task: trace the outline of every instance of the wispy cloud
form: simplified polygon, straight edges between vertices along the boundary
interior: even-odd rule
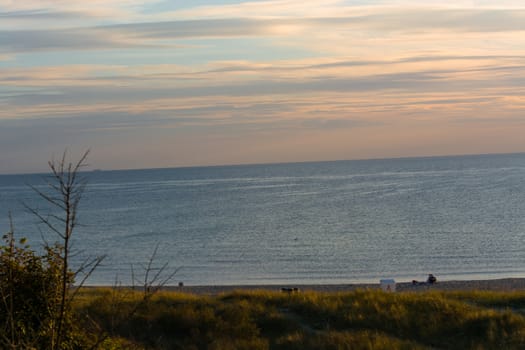
[[[0,147],[20,156],[28,144],[42,152],[61,146],[60,142],[45,144],[61,133],[69,135],[63,144],[81,143],[89,147],[97,143],[121,152],[124,160],[140,149],[148,149],[149,166],[169,164],[160,155],[175,147],[189,150],[187,154],[177,153],[177,161],[168,155],[172,165],[204,164],[255,161],[322,159],[412,154],[411,148],[432,154],[450,152],[450,145],[461,145],[461,136],[471,141],[459,153],[474,147],[485,153],[482,141],[474,142],[472,134],[485,137],[491,130],[509,146],[518,144],[517,125],[525,124],[522,114],[525,103],[525,5],[519,2],[469,1],[420,2],[395,0],[383,1],[316,1],[276,0],[232,2],[200,1],[196,4],[159,1],[12,1],[0,0]],[[31,143],[18,141],[30,137]]]
[[[112,48],[157,45],[168,40],[251,37],[256,38],[265,37],[300,38],[311,33],[328,33],[353,31],[361,36],[368,31],[364,38],[370,39],[382,32],[389,36],[396,32],[416,37],[436,33],[446,38],[447,32],[455,36],[459,32],[484,33],[517,32],[525,30],[525,11],[504,9],[469,10],[420,8],[420,9],[391,10],[379,9],[375,11],[353,11],[351,15],[338,14],[328,17],[318,16],[327,11],[312,11],[317,15],[309,17],[293,17],[289,15],[281,18],[268,18],[241,16],[244,11],[231,13],[227,11],[217,18],[207,19],[194,19],[154,22],[137,22],[89,27],[66,28],[49,30],[8,30],[0,31],[0,46],[4,51],[51,50],[107,49]],[[13,20],[38,18],[55,19],[62,17],[72,17],[74,13],[54,12],[25,11],[0,14],[0,16]],[[261,6],[261,3],[247,3],[243,6]],[[291,4],[279,2],[283,7]],[[220,17],[227,13],[233,17]],[[296,7],[298,2],[292,2]],[[419,33],[424,30],[429,32]]]
[[[253,101],[268,99],[279,101],[280,109],[273,109],[274,115],[284,118],[288,115],[303,116],[332,108],[344,102],[345,108],[339,107],[335,112],[344,117],[346,111],[364,113],[375,105],[376,110],[387,108],[385,97],[376,100],[377,93],[395,96],[396,103],[390,105],[391,110],[426,105],[433,108],[447,106],[460,108],[477,103],[491,95],[506,96],[519,93],[524,84],[523,76],[525,66],[520,64],[522,57],[449,57],[442,57],[441,66],[436,66],[439,57],[422,57],[392,61],[357,62],[359,66],[374,66],[383,70],[382,74],[376,73],[374,69],[364,72],[354,71],[356,62],[348,61],[296,65],[283,63],[270,66],[245,63],[226,63],[221,67],[192,72],[191,76],[198,78],[185,80],[187,73],[179,66],[169,67],[143,66],[136,70],[120,67],[92,66],[48,68],[28,70],[20,69],[0,74],[0,78],[14,89],[8,94],[3,94],[4,109],[0,114],[2,119],[58,115],[83,115],[100,111],[107,113],[133,113],[138,110],[147,110],[175,116],[182,114],[188,115],[193,108],[197,111],[191,117],[213,115],[226,103],[232,106],[239,104],[259,105]],[[231,109],[232,114],[259,115],[261,110]],[[307,113],[303,108],[305,98],[315,107]],[[428,94],[427,101],[414,99],[414,95]],[[433,96],[448,93],[447,97],[439,100]],[[371,93],[372,97],[366,99],[366,104],[362,103],[363,96]],[[470,98],[458,98],[467,90]],[[411,66],[413,61],[420,63],[419,69]],[[510,100],[500,100],[503,109]],[[451,66],[450,62],[460,62],[458,67]],[[159,68],[161,73],[171,70],[170,74],[159,74]],[[390,66],[390,72],[385,68]]]

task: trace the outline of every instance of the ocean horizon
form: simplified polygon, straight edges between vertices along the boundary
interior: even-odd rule
[[[429,272],[441,279],[487,279],[525,276],[524,242],[525,230],[525,154],[511,154],[454,156],[194,167],[159,169],[109,170],[82,172],[88,182],[79,210],[80,225],[74,235],[75,265],[90,256],[106,255],[104,262],[87,281],[92,285],[132,284],[131,274],[139,275],[156,247],[155,267],[169,262],[169,270],[179,269],[170,285],[182,282],[187,285],[325,284],[376,282],[381,278],[394,278],[400,281],[424,278]],[[29,186],[45,191],[45,174],[0,175],[0,231],[9,231],[8,212],[12,215],[16,236],[27,237],[31,246],[39,248],[43,238],[51,242],[54,238],[24,207],[23,203],[44,213],[50,211]]]

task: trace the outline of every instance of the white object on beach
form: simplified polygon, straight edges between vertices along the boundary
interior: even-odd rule
[[[381,279],[380,282],[380,286],[383,291],[388,292],[395,292],[396,290],[396,284],[394,279]]]

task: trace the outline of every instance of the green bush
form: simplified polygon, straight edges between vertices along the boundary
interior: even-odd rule
[[[81,333],[76,331],[71,306],[77,290],[73,287],[74,276],[83,271],[87,277],[100,262],[102,258],[96,258],[81,265],[75,273],[69,267],[69,257],[71,253],[71,238],[77,223],[77,210],[86,182],[78,176],[88,154],[86,151],[76,164],[66,162],[66,152],[59,162],[49,161],[51,173],[47,182],[47,190],[33,189],[48,206],[48,214],[42,214],[36,209],[26,206],[27,210],[34,214],[39,220],[58,240],[53,244],[44,243],[43,254],[38,253],[25,244],[25,240],[16,241],[12,223],[10,232],[4,236],[0,248],[0,347],[8,349],[77,349],[85,346],[86,340]],[[84,279],[79,282],[80,287]]]
[[[26,244],[24,239],[16,242],[13,232],[3,235],[3,242],[0,246],[0,325],[0,342],[1,348],[26,348],[51,349],[56,336],[55,331],[55,324],[59,311],[62,264],[61,251],[61,246],[47,246],[43,255],[39,255]],[[72,317],[70,311],[66,310],[63,326],[68,336],[63,338],[59,348],[69,348],[78,341],[74,335]]]

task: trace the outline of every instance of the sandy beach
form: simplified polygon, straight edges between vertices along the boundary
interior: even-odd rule
[[[379,289],[381,284],[377,283],[363,284],[323,284],[301,285],[242,285],[220,286],[185,286],[181,287],[175,286],[164,287],[165,290],[205,295],[206,294],[212,295],[239,290],[258,290],[281,291],[282,288],[296,288],[300,291],[339,292],[351,291],[359,289]],[[469,291],[473,290],[488,291],[514,291],[525,290],[525,278],[506,278],[504,279],[482,280],[439,281],[432,285],[413,285],[411,281],[401,281],[396,283],[396,290],[399,292],[422,292],[435,290],[440,291]]]

